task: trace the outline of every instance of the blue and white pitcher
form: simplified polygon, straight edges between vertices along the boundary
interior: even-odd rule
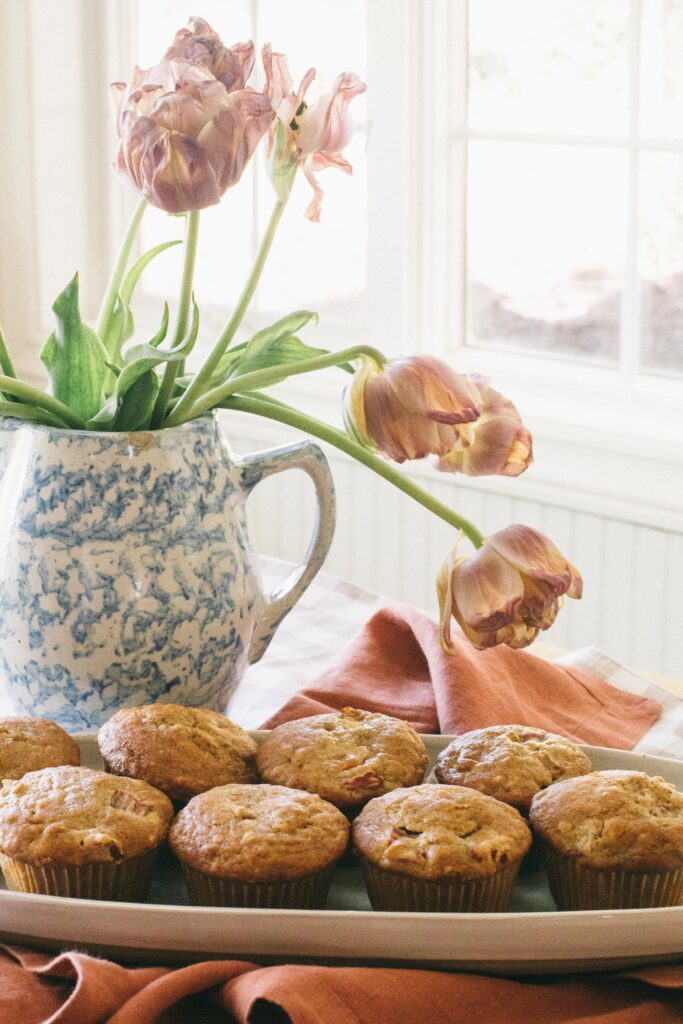
[[[213,414],[172,429],[128,434],[63,430],[0,418],[0,684],[17,712],[50,718],[71,731],[95,729],[119,707],[161,701],[223,709],[247,665],[261,658],[277,627],[315,576],[329,550],[335,523],[334,489],[328,465],[318,446],[308,440],[240,458],[234,457]],[[305,560],[275,594],[263,594],[246,526],[245,503],[250,491],[264,477],[295,466],[311,476],[317,493],[318,509],[315,531]]]

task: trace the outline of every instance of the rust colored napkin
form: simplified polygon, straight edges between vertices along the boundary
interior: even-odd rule
[[[252,1024],[470,1024],[474,1021],[502,1024],[680,1024],[683,1011],[683,966],[665,966],[607,975],[572,976],[518,980],[407,969],[299,966],[261,967],[246,961],[211,961],[174,970],[163,968],[126,968],[79,953],[65,953],[55,958],[11,947],[0,947],[0,1023],[5,1024]]]
[[[269,729],[282,722],[352,706],[388,714],[410,721],[419,732],[457,734],[495,724],[522,724],[542,728],[586,744],[624,749],[631,749],[660,716],[661,707],[656,701],[625,692],[584,671],[547,662],[531,654],[501,646],[478,653],[462,636],[454,635],[455,655],[447,655],[440,646],[438,627],[429,617],[407,605],[391,605],[375,613],[334,663],[321,677],[286,703],[263,727]]]

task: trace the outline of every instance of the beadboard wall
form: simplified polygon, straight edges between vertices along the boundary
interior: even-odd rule
[[[525,479],[478,481],[440,475],[418,467],[419,483],[472,519],[488,534],[512,522],[524,522],[546,532],[583,573],[585,585],[582,601],[567,601],[553,628],[543,636],[550,643],[569,648],[594,645],[631,666],[683,678],[683,625],[682,621],[683,531],[639,523],[638,508],[606,502],[604,512],[596,501],[588,512],[585,499],[559,487],[525,487]],[[452,539],[451,529],[382,480],[334,450],[327,449],[337,491],[337,529],[325,570],[399,600],[435,611],[434,576]],[[249,521],[254,545],[262,552],[294,561],[304,554],[313,526],[313,489],[305,474],[292,470],[262,482],[249,500]],[[281,426],[242,417],[237,421],[227,418],[226,431],[236,452],[253,451],[301,438]]]

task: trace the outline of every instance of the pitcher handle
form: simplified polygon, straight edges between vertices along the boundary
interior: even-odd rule
[[[248,656],[250,664],[259,660],[265,652],[279,624],[306,590],[324,562],[333,538],[336,516],[334,484],[327,460],[319,446],[310,439],[248,455],[240,459],[242,485],[246,495],[263,479],[284,470],[298,468],[307,473],[314,484],[317,499],[314,531],[304,559],[274,591],[268,594],[262,594]]]

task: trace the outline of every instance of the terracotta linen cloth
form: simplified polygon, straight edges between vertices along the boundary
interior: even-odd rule
[[[420,733],[458,734],[494,724],[520,724],[539,727],[591,745],[631,749],[658,718],[662,708],[656,700],[626,692],[579,668],[547,662],[529,653],[502,646],[479,652],[460,634],[454,633],[455,655],[446,655],[440,644],[438,626],[427,616],[409,605],[392,604],[376,612],[337,659],[316,681],[294,696],[262,726],[267,729],[286,721],[352,706],[393,715],[411,722]]]
[[[172,970],[164,968],[126,968],[79,953],[68,953],[53,957],[10,947],[0,947],[0,1024],[252,1024],[474,1024],[654,1024],[679,1024],[683,1016],[683,967],[664,966],[606,975],[572,976],[518,980],[407,969],[299,966],[260,967],[247,961],[212,961]]]

